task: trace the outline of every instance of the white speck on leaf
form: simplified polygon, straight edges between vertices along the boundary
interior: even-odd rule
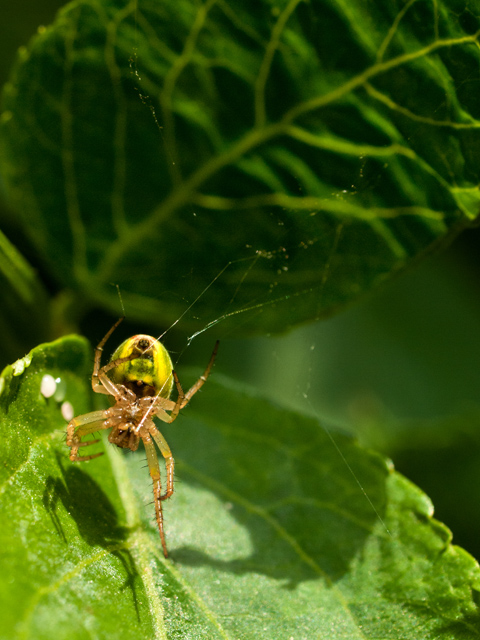
[[[42,395],[46,398],[53,396],[56,390],[57,385],[55,380],[51,374],[45,374],[41,381],[40,390]]]
[[[62,415],[66,421],[70,421],[74,416],[74,412],[73,407],[71,403],[67,401],[66,401],[62,403],[61,407],[61,411]]]

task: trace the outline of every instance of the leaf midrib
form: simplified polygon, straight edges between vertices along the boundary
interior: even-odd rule
[[[215,614],[200,597],[193,587],[188,584],[184,577],[171,560],[166,560],[160,553],[158,547],[154,545],[149,534],[143,527],[127,465],[123,456],[116,448],[105,443],[113,474],[121,500],[125,510],[126,523],[131,532],[128,537],[128,547],[131,551],[134,562],[145,588],[155,633],[155,640],[168,640],[165,618],[165,611],[152,569],[150,558],[154,557],[172,576],[183,588],[197,605],[208,620],[216,629],[224,640],[234,640],[222,627]]]

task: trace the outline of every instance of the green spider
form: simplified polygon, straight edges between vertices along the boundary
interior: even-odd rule
[[[217,341],[205,372],[185,394],[175,371],[168,350],[156,339],[147,335],[136,335],[126,340],[117,348],[108,364],[101,367],[101,356],[105,343],[124,318],[120,318],[107,333],[96,348],[92,381],[93,391],[114,397],[115,404],[109,409],[91,412],[74,418],[67,425],[67,446],[71,448],[70,461],[86,461],[101,456],[103,452],[82,456],[78,455],[78,449],[99,442],[99,439],[82,442],[82,437],[102,429],[112,429],[107,440],[119,447],[136,451],[141,439],[144,443],[150,475],[152,479],[157,523],[164,555],[168,557],[163,523],[162,502],[170,497],[174,490],[174,461],[169,445],[154,423],[152,418],[157,417],[164,422],[172,423],[194,395],[203,385],[211,372],[219,346]],[[160,467],[154,443],[156,444],[165,460],[167,476],[166,491],[162,495]],[[175,382],[177,392],[177,401],[169,399]]]

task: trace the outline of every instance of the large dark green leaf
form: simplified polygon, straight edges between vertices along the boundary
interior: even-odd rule
[[[2,338],[2,352],[1,359],[3,363],[11,361],[20,353],[24,353],[43,340],[48,333],[49,312],[47,302],[47,296],[43,285],[34,270],[0,230],[0,334]]]
[[[163,429],[177,459],[176,493],[166,506],[167,538],[172,560],[164,561],[152,513],[151,488],[142,455],[128,455],[109,445],[105,457],[81,464],[70,464],[64,441],[65,422],[61,414],[62,401],[70,401],[76,413],[87,411],[90,359],[86,342],[73,336],[35,349],[29,357],[4,370],[0,400],[2,443],[0,473],[0,592],[2,604],[1,638],[69,638],[177,638],[206,639],[293,638],[297,640],[387,638],[409,640],[461,640],[480,637],[480,616],[477,605],[480,586],[480,568],[466,552],[450,545],[450,532],[433,518],[429,499],[391,468],[382,458],[359,448],[352,440],[336,434],[333,440],[313,419],[282,410],[251,394],[239,391],[216,371],[202,392],[176,423]],[[58,379],[57,397],[45,398],[39,388],[45,372]]]
[[[432,2],[302,0],[166,0],[162,1],[78,0],[61,12],[53,26],[43,31],[21,55],[10,84],[5,87],[1,134],[3,167],[10,194],[41,255],[59,281],[80,290],[88,299],[118,308],[112,281],[120,285],[131,315],[171,323],[216,276],[220,276],[197,303],[189,325],[196,330],[221,315],[252,307],[255,311],[242,331],[279,330],[300,321],[321,316],[369,289],[469,223],[479,212],[480,125],[479,27],[478,15],[456,0]]]

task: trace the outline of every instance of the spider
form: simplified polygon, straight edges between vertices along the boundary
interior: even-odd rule
[[[102,429],[111,429],[108,440],[119,447],[136,451],[141,438],[144,444],[150,475],[152,479],[157,524],[164,555],[168,557],[163,523],[162,502],[170,497],[174,490],[174,460],[168,444],[152,420],[155,416],[167,423],[172,423],[194,395],[203,385],[211,372],[219,345],[217,341],[205,372],[188,391],[184,393],[168,352],[161,342],[148,335],[136,335],[124,341],[113,354],[109,363],[101,367],[101,356],[105,343],[124,318],[119,318],[96,347],[92,380],[92,387],[94,392],[112,396],[115,402],[111,408],[92,412],[73,418],[67,425],[67,445],[70,449],[70,461],[86,461],[101,456],[103,452],[82,456],[78,455],[78,449],[99,442],[99,439],[82,442],[82,437]],[[160,468],[154,441],[166,461],[166,491],[162,495]],[[177,393],[176,401],[169,399],[175,383]]]

